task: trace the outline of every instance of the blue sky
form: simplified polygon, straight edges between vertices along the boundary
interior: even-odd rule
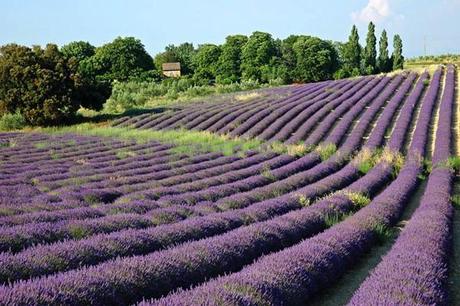
[[[256,30],[271,32],[274,37],[283,38],[291,34],[308,34],[327,39],[343,41],[347,39],[352,24],[357,24],[360,30],[360,37],[364,40],[368,21],[373,20],[377,25],[378,34],[384,27],[391,37],[398,32],[403,38],[405,56],[424,55],[424,42],[426,42],[427,54],[460,53],[460,0],[325,0],[321,1],[299,0],[194,0],[171,0],[167,1],[149,0],[113,1],[91,0],[0,0],[0,44],[14,42],[25,45],[55,43],[60,45],[76,40],[88,41],[97,46],[110,41],[119,36],[134,36],[141,40],[152,55],[163,50],[167,44],[188,41],[195,43],[222,43],[227,35],[236,33],[249,34]]]

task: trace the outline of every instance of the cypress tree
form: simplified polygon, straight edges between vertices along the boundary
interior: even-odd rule
[[[392,57],[393,61],[393,70],[402,69],[403,69],[404,63],[404,56],[402,55],[402,51],[403,45],[401,37],[399,35],[395,35],[393,41],[393,46],[394,48]]]
[[[377,57],[376,46],[375,25],[371,22],[370,22],[368,27],[368,31],[366,39],[366,44],[363,57],[364,69],[368,74],[372,74],[376,69],[376,55]]]
[[[360,66],[361,58],[361,47],[359,43],[359,36],[358,31],[355,25],[353,25],[348,41],[344,49],[344,60],[345,64],[350,70],[357,69],[359,70]]]
[[[379,41],[379,55],[377,61],[377,67],[379,71],[380,72],[387,72],[391,70],[388,50],[388,41],[387,34],[386,30],[383,30]]]

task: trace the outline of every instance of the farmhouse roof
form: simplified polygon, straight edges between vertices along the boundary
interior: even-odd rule
[[[163,71],[180,71],[181,67],[179,62],[172,62],[170,63],[163,63],[162,66]]]

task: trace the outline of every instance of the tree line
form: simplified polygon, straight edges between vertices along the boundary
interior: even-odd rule
[[[83,107],[99,111],[111,94],[112,87],[115,82],[169,82],[161,74],[162,64],[168,62],[180,62],[183,78],[189,79],[191,85],[228,84],[248,81],[262,83],[285,84],[296,82],[312,82],[335,78],[340,78],[388,71],[403,68],[402,42],[400,36],[395,34],[393,53],[389,56],[387,32],[383,31],[380,38],[378,56],[376,48],[375,25],[370,22],[364,49],[360,44],[357,28],[354,26],[347,42],[341,43],[324,40],[316,37],[303,35],[292,35],[282,40],[273,38],[271,34],[257,31],[248,36],[242,35],[229,35],[222,45],[210,44],[202,44],[196,48],[191,42],[178,45],[168,45],[163,52],[151,57],[140,40],[132,37],[120,37],[100,47],[96,47],[87,42],[76,41],[60,47],[54,44],[48,44],[43,48],[38,46],[28,47],[15,44],[0,46],[0,115],[10,113],[20,113],[29,125],[45,125],[66,123],[72,120],[78,108]]]

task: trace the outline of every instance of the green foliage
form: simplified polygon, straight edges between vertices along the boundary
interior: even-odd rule
[[[449,158],[447,162],[449,168],[455,171],[460,171],[460,157],[458,156],[453,156]]]
[[[337,152],[337,148],[336,145],[332,144],[328,144],[324,145],[319,145],[315,150],[320,156],[321,160],[324,161],[330,158],[333,154]]]
[[[359,71],[361,64],[361,53],[362,48],[359,42],[359,36],[358,31],[355,25],[353,25],[351,33],[349,37],[348,42],[343,45],[342,52],[344,71],[352,72],[355,69]]]
[[[221,52],[220,47],[212,44],[203,44],[205,45],[200,45],[193,59],[193,64],[195,68],[194,79],[198,81],[204,81],[204,85],[208,83],[215,80],[217,74],[218,62]]]
[[[388,41],[387,34],[386,30],[383,30],[379,41],[379,55],[377,61],[377,68],[379,72],[388,72],[392,70],[388,49]]]
[[[349,214],[338,212],[334,212],[336,213],[329,213],[324,216],[324,222],[327,228],[329,228],[339,223],[344,220],[349,216],[351,215],[351,213]]]
[[[332,44],[330,43],[315,37],[301,37],[296,40],[292,47],[296,58],[295,78],[297,81],[308,82],[320,81],[332,78],[333,74],[338,66],[338,56],[336,51]]]
[[[372,225],[372,230],[377,239],[378,243],[383,243],[394,237],[394,230],[382,223],[376,223]]]
[[[376,59],[377,55],[376,46],[375,25],[371,21],[368,26],[368,31],[366,39],[366,45],[364,49],[363,56],[363,64],[366,74],[371,74],[375,72],[376,68]]]
[[[179,45],[180,46],[170,45],[166,46],[165,51],[156,55],[154,60],[155,66],[158,71],[162,71],[162,64],[169,62],[180,62],[181,66],[181,75],[188,75],[193,74],[194,70],[193,62],[193,58],[196,52],[196,51],[192,43],[185,42]]]
[[[401,37],[399,35],[395,35],[393,41],[393,46],[394,50],[392,56],[393,66],[393,70],[402,69],[403,69],[404,63],[404,57],[402,53],[403,44],[402,41]]]
[[[95,50],[96,48],[88,42],[80,41],[75,41],[63,46],[62,46],[60,50],[62,53],[67,59],[74,58],[79,62],[80,62],[94,55],[95,54]]]
[[[458,194],[454,194],[451,199],[452,205],[453,205],[455,209],[460,210],[460,195]]]
[[[271,66],[277,55],[277,50],[275,42],[270,34],[256,31],[249,38],[247,42],[242,49],[242,59],[241,66],[243,79],[248,80],[269,81],[262,79],[262,70],[264,66]]]
[[[269,179],[271,181],[275,181],[276,179],[276,178],[272,173],[269,165],[265,165],[261,171],[261,175],[265,178]]]
[[[310,198],[308,198],[303,195],[299,195],[298,197],[298,201],[299,203],[302,207],[306,207],[311,205],[311,201]]]
[[[49,44],[43,49],[37,46],[32,49],[14,44],[0,46],[0,114],[20,112],[28,124],[35,125],[43,125],[65,123],[71,119],[80,105],[78,84],[80,76],[77,71],[77,67],[73,61],[67,61],[55,45]]]
[[[112,93],[110,97],[104,105],[104,111],[110,113],[120,113],[132,109],[142,107],[155,107],[168,105],[178,101],[185,102],[189,101],[193,98],[212,94],[217,94],[228,93],[259,88],[264,86],[256,82],[246,81],[224,85],[218,84],[214,86],[208,85],[197,85],[195,79],[185,77],[175,79],[166,79],[159,83],[130,81],[128,82],[115,82],[113,86]]]
[[[221,47],[221,54],[218,61],[216,82],[222,84],[228,84],[240,81],[241,77],[241,67],[242,49],[248,40],[247,36],[241,35],[231,35],[226,37],[226,41]]]
[[[371,201],[371,199],[367,196],[361,193],[355,192],[346,191],[345,194],[353,203],[356,207],[358,209],[359,209],[368,205]]]
[[[294,43],[296,43],[299,38],[306,38],[309,36],[290,35],[286,39],[282,40],[280,48],[281,50],[281,57],[282,63],[286,70],[286,74],[284,76],[285,82],[290,82],[294,81],[295,77],[294,73],[297,63],[297,57],[293,48]]]
[[[19,130],[26,126],[26,122],[23,116],[18,112],[14,113],[6,113],[1,116],[0,121],[0,131],[6,131]]]
[[[132,37],[118,37],[112,42],[104,45],[98,48],[93,56],[81,62],[81,69],[85,76],[95,76],[98,80],[111,81],[117,80],[120,81],[126,81],[132,78],[138,77],[145,72],[154,69],[153,60],[146,51],[141,41]]]

